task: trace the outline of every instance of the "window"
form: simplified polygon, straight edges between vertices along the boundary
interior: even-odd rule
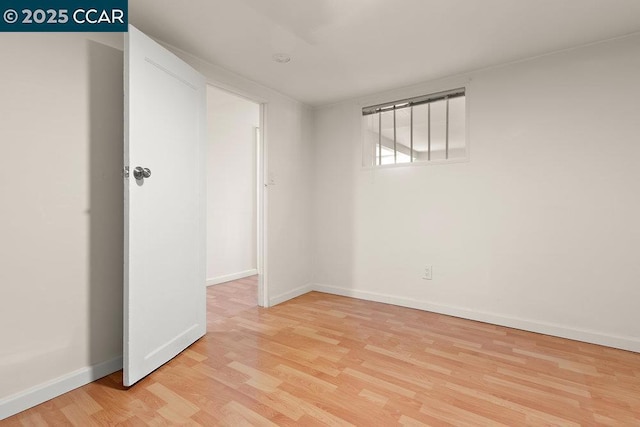
[[[363,166],[383,166],[383,165],[463,159],[467,157],[466,132],[466,108],[465,87],[383,104],[362,108],[364,139]]]

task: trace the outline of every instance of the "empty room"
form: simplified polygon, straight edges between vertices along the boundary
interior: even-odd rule
[[[184,425],[409,426],[640,425],[640,2],[633,0],[194,0],[186,3],[166,0],[51,1],[21,0],[0,5],[0,195],[0,426]]]

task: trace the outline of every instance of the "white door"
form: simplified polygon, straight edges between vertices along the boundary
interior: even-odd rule
[[[206,104],[204,78],[189,66],[135,28],[130,25],[125,48],[125,143],[124,162],[129,168],[129,176],[125,180],[124,362],[124,385],[130,386],[177,355],[206,333],[205,240],[205,162]]]

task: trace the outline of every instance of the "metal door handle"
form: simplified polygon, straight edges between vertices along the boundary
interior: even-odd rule
[[[140,180],[144,178],[148,178],[152,175],[150,169],[146,168],[143,168],[139,166],[134,169],[133,173],[134,177],[136,180]]]

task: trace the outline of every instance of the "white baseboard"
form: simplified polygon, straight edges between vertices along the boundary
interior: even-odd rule
[[[0,400],[0,420],[4,419],[51,399],[122,369],[123,363],[122,356],[117,358],[91,366],[79,369],[75,371],[31,388],[7,397]]]
[[[525,319],[478,311],[452,306],[431,303],[426,301],[416,300],[378,293],[319,284],[312,284],[312,290],[332,294],[385,303],[468,319],[533,332],[611,347],[640,353],[640,340],[632,337],[610,335],[600,332],[568,327],[561,325]]]
[[[258,274],[258,269],[252,269],[250,270],[242,271],[237,273],[206,279],[206,285],[209,286],[215,285],[231,281],[240,279]]]
[[[271,307],[294,298],[307,293],[313,290],[311,284],[307,284],[302,286],[301,286],[292,290],[276,296],[269,299],[269,307]]]

